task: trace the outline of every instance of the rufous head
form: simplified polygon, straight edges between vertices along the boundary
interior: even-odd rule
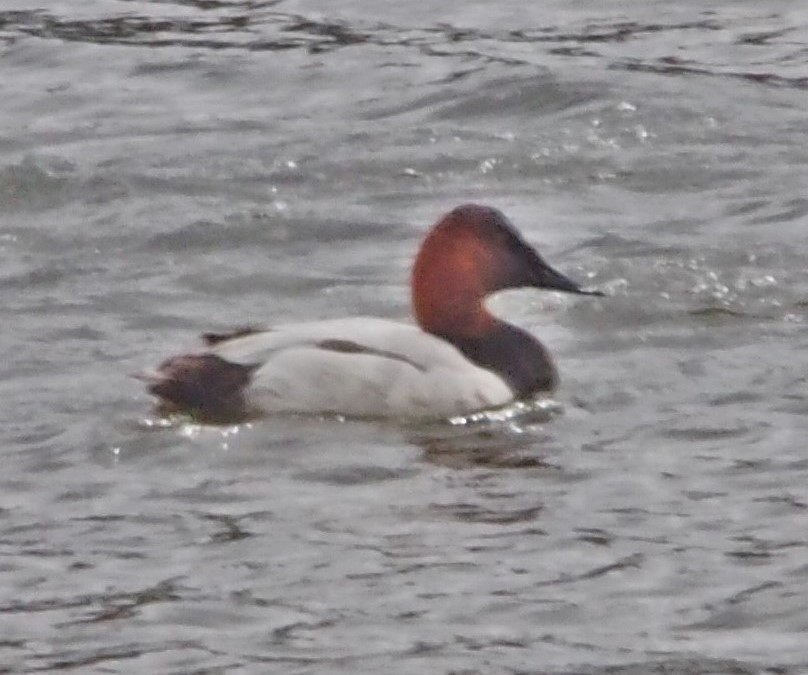
[[[599,292],[584,290],[577,284],[548,265],[535,250],[524,240],[504,214],[495,208],[472,203],[457,207],[442,217],[425,238],[415,261],[412,274],[413,310],[419,325],[428,332],[438,335],[472,337],[484,334],[495,320],[483,307],[482,302],[487,295],[501,290],[524,287],[534,287],[587,295],[603,295]]]

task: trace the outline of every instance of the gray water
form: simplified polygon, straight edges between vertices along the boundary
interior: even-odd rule
[[[808,10],[796,1],[359,2],[173,0],[54,2],[37,9],[27,0],[0,1],[0,412],[0,673],[379,673],[794,674],[808,672],[808,394],[806,387],[808,296]],[[133,372],[194,345],[202,331],[355,314],[408,318],[407,269],[424,230],[449,208],[472,199],[502,208],[557,268],[608,293],[603,300],[523,291],[494,299],[495,310],[540,336],[556,358],[563,381],[555,406],[467,424],[402,425],[287,416],[227,428],[161,423]]]

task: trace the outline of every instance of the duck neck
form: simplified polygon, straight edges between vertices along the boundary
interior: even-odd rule
[[[430,311],[430,306],[424,302],[419,303],[417,294],[414,300],[415,315],[421,329],[452,344],[472,363],[495,373],[510,386],[516,399],[524,399],[541,392],[552,391],[558,384],[557,372],[546,349],[533,335],[490,314],[479,300],[464,300],[462,294],[454,298],[443,311]]]
[[[457,338],[472,338],[488,334],[500,322],[489,313],[480,300],[479,294],[468,289],[454,289],[447,298],[441,293],[418,293],[417,289],[413,296],[413,311],[419,325],[425,331],[451,341]]]
[[[472,362],[499,375],[512,388],[516,399],[524,399],[541,392],[551,391],[556,388],[558,381],[557,371],[546,349],[533,335],[513,325],[492,318],[494,324],[486,334],[475,336],[444,336]]]

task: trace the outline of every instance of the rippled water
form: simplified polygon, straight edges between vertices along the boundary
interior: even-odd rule
[[[333,673],[803,673],[808,669],[808,477],[806,373],[808,298],[808,11],[795,2],[354,2],[174,0],[61,2],[43,8],[6,0],[0,7],[0,315],[3,468],[0,489],[0,672]],[[437,215],[468,199],[501,207],[560,269],[609,292],[603,301],[521,291],[494,300],[497,310],[540,335],[555,356],[564,382],[555,406],[472,423],[407,426],[286,417],[230,428],[163,425],[149,414],[150,400],[127,374],[193,344],[202,330],[350,314],[408,316],[407,272],[419,238]]]

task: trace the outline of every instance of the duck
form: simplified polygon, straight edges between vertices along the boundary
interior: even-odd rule
[[[161,415],[183,414],[205,423],[236,422],[276,413],[297,413],[359,418],[453,418],[551,394],[559,384],[559,374],[547,349],[534,335],[493,315],[485,306],[486,297],[498,291],[528,287],[589,296],[603,296],[599,290],[587,290],[546,263],[500,210],[487,205],[463,204],[443,215],[426,235],[415,258],[410,281],[414,324],[375,317],[353,317],[301,322],[264,328],[244,327],[228,333],[203,333],[204,349],[167,358],[156,369],[137,374],[157,401],[157,410]]]

